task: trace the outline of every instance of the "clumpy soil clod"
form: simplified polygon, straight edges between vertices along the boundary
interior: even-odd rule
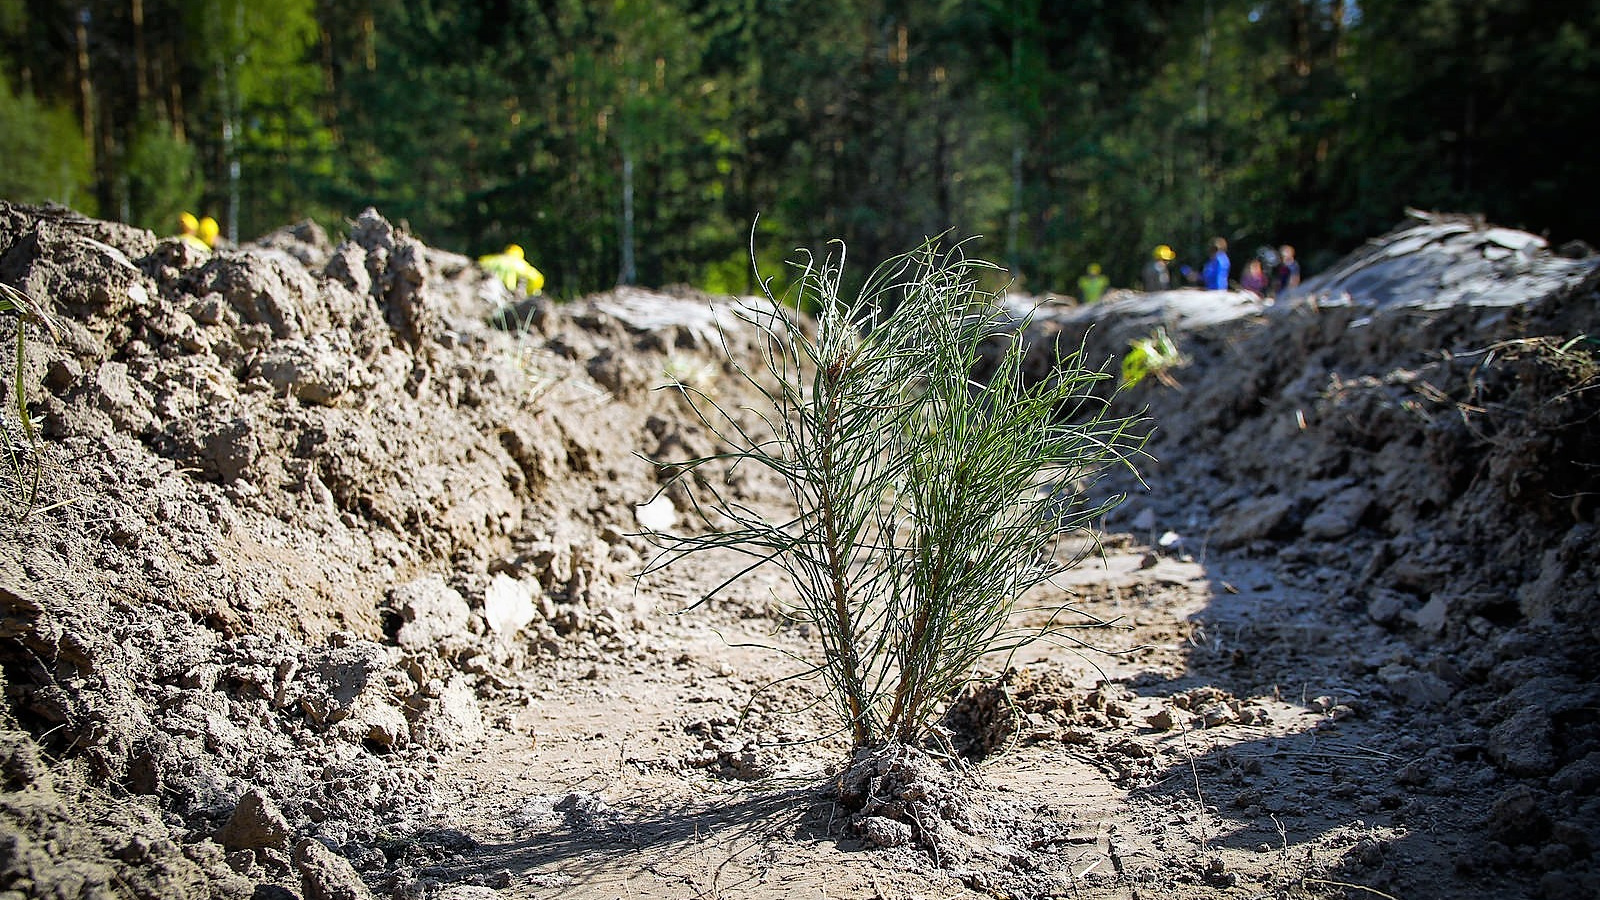
[[[977,827],[971,819],[971,793],[962,789],[962,775],[955,760],[936,758],[922,750],[902,744],[858,751],[837,780],[838,802],[851,813],[850,826],[869,847],[916,846],[939,856],[944,834],[952,827],[971,833]]]
[[[1039,830],[1041,807],[996,793],[977,773],[958,758],[898,744],[857,751],[848,767],[829,782],[839,805],[849,812],[847,829],[867,847],[891,853],[897,864],[914,870],[928,866],[979,892],[1022,898],[1058,896],[1072,886],[1051,851],[1058,835]]]

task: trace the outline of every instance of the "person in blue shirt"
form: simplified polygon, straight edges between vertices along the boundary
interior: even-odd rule
[[[1227,243],[1224,238],[1216,237],[1211,240],[1211,254],[1202,270],[1202,287],[1207,290],[1228,290],[1230,262],[1227,253]]]

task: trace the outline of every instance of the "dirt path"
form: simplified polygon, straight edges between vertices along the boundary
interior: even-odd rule
[[[739,710],[761,686],[791,671],[777,654],[732,643],[768,640],[769,621],[690,611],[652,635],[648,661],[573,661],[560,666],[548,685],[530,684],[531,705],[501,712],[510,727],[495,732],[488,745],[446,766],[447,821],[478,844],[418,877],[501,886],[500,897],[681,898],[1076,896],[1091,898],[1338,895],[1351,867],[1378,860],[1380,843],[1411,835],[1369,790],[1410,760],[1353,711],[1362,692],[1337,672],[1349,650],[1306,593],[1280,584],[1257,564],[1216,565],[1165,557],[1130,542],[1066,576],[1083,610],[1130,626],[1094,632],[1094,641],[1137,649],[1119,656],[1036,646],[1011,662],[1024,673],[1049,673],[1051,689],[1087,698],[1108,678],[1114,714],[1096,716],[1091,699],[1076,724],[1064,725],[1018,701],[1018,722],[999,749],[972,770],[969,791],[988,816],[981,849],[955,863],[905,848],[867,852],[845,828],[845,813],[817,788],[844,758],[845,742],[820,736],[827,725],[797,689],[777,690],[788,703],[761,697],[743,722]],[[1404,859],[1408,884],[1451,874],[1450,846],[1414,840]],[[1271,657],[1293,681],[1258,685],[1238,676],[1237,653]],[[790,633],[775,640],[785,650],[804,646]]]

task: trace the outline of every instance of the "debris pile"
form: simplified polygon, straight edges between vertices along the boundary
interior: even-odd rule
[[[634,453],[702,451],[710,446],[663,391],[669,357],[709,378],[723,365],[709,298],[627,291],[552,311],[541,298],[517,302],[466,258],[428,248],[368,209],[337,245],[313,224],[278,231],[255,245],[213,254],[114,223],[0,203],[0,277],[53,310],[58,340],[37,329],[24,334],[22,385],[44,438],[34,446],[5,418],[25,469],[7,468],[0,593],[0,677],[8,778],[0,786],[0,828],[8,837],[0,889],[63,897],[120,880],[149,897],[250,896],[254,885],[336,877],[326,848],[373,848],[382,834],[416,831],[438,814],[430,783],[441,756],[485,734],[484,699],[535,700],[513,674],[535,659],[604,651],[613,660],[642,659],[654,616],[630,590],[643,558],[635,509],[657,493],[657,472]],[[15,397],[17,318],[0,317],[4,395]],[[46,845],[62,865],[38,863]]]

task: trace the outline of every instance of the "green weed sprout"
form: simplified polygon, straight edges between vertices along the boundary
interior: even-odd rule
[[[979,277],[997,267],[930,244],[878,267],[853,301],[839,296],[844,254],[804,263],[793,303],[779,302],[763,282],[767,303],[748,303],[738,315],[760,332],[763,359],[753,371],[728,358],[766,400],[740,417],[691,384],[675,384],[725,449],[714,455],[673,463],[704,532],[690,535],[653,535],[662,549],[645,575],[701,550],[730,550],[750,557],[741,571],[706,593],[699,606],[762,564],[775,563],[790,577],[797,595],[792,613],[821,639],[803,674],[820,677],[857,749],[918,742],[929,736],[950,696],[971,678],[981,657],[1044,638],[1071,640],[1063,609],[1055,608],[1046,625],[1019,629],[1014,614],[1023,595],[1088,556],[1095,544],[1063,542],[1120,501],[1090,502],[1083,489],[1112,463],[1126,463],[1139,446],[1134,419],[1113,417],[1089,388],[1109,376],[1081,366],[1081,351],[1063,359],[1048,378],[1030,383],[1023,375],[1024,346],[1014,325],[998,319],[993,295],[978,291]],[[737,499],[725,478],[741,465],[766,469],[788,489],[786,509],[773,513]],[[985,382],[973,381],[985,344],[1004,347]],[[798,308],[817,309],[814,334],[801,323]]]
[[[1169,387],[1179,386],[1170,374],[1171,370],[1188,364],[1189,360],[1179,350],[1163,327],[1158,326],[1148,337],[1130,342],[1130,350],[1123,358],[1121,368],[1123,387],[1131,387],[1139,383],[1147,375],[1153,375]]]
[[[54,338],[56,334],[54,322],[44,308],[25,293],[0,282],[0,312],[14,312],[19,316],[15,351],[14,394],[13,399],[25,446],[19,447],[8,438],[6,442],[7,454],[18,485],[22,492],[18,499],[24,519],[32,508],[37,495],[42,466],[36,463],[30,466],[26,459],[28,452],[37,452],[38,436],[36,427],[28,408],[25,378],[26,363],[27,326],[32,322]],[[27,473],[31,467],[31,478]]]

